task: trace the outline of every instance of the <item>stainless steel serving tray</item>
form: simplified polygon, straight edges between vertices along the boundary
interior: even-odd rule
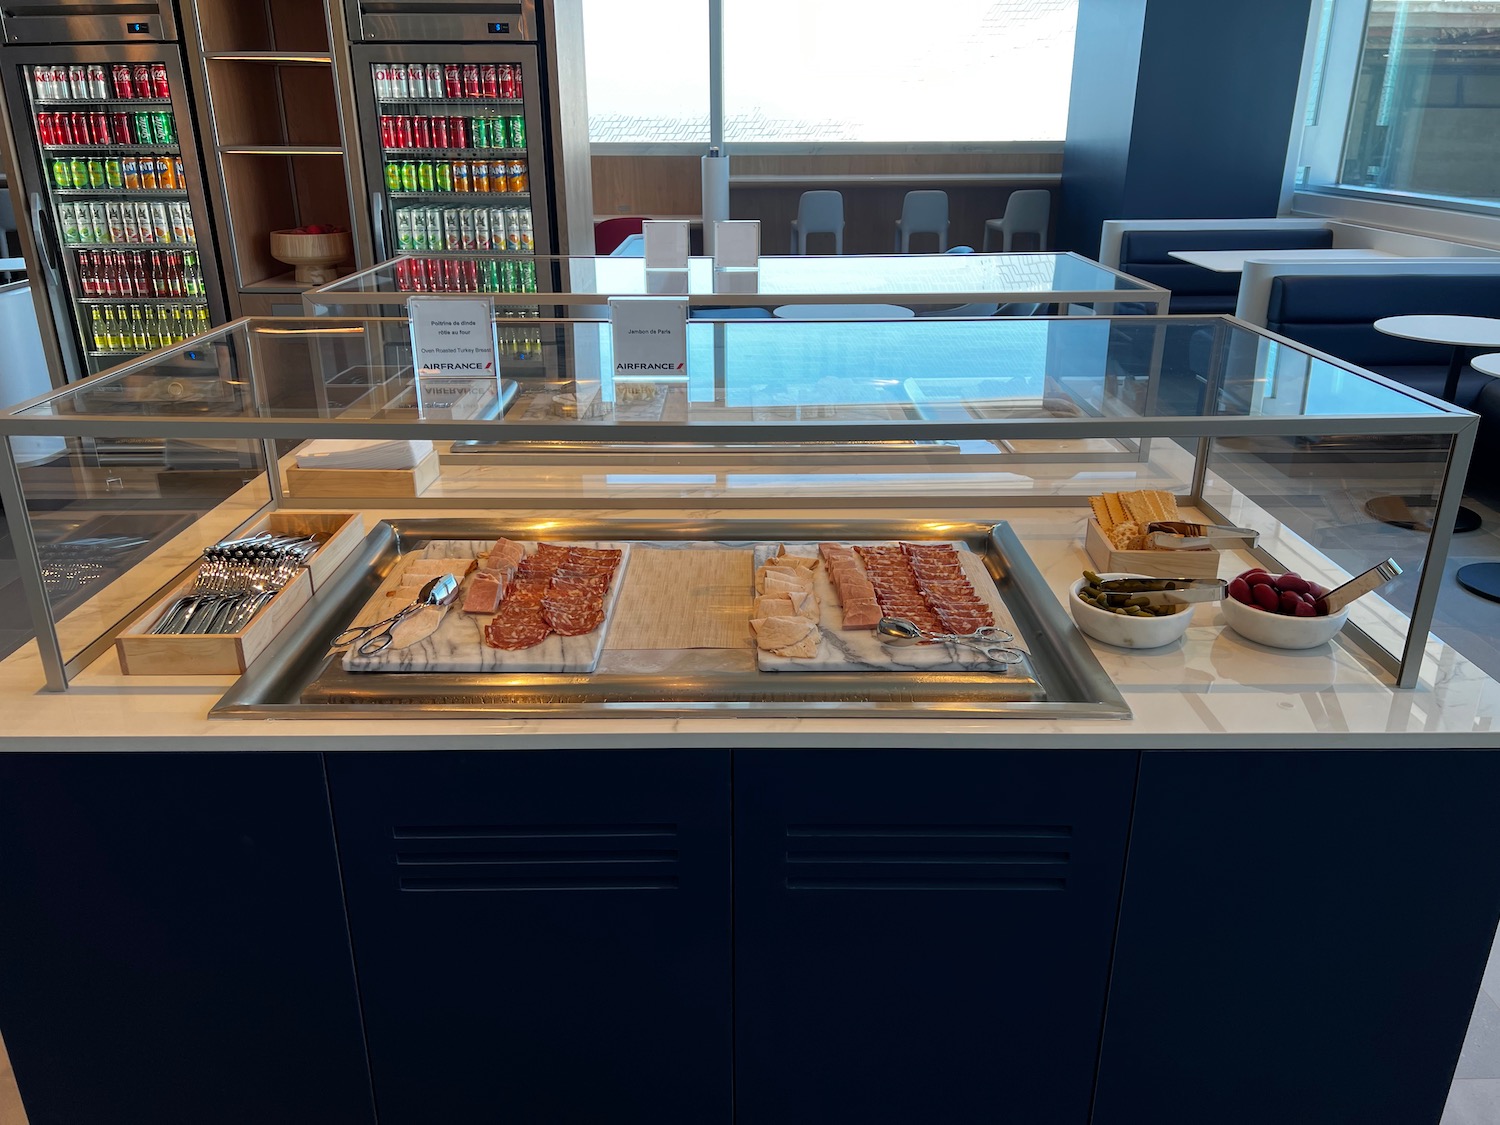
[[[764,717],[1129,718],[1129,708],[1007,524],[930,524],[914,521],[742,521],[552,520],[533,525],[495,520],[428,519],[378,523],[355,553],[209,713],[216,718],[546,717],[583,719],[729,716]],[[605,662],[593,675],[424,673],[375,675],[346,673],[327,645],[374,593],[403,551],[433,539],[492,539],[502,534],[519,539],[708,542],[744,547],[780,541],[963,540],[979,553],[1018,629],[1018,644],[1030,654],[1029,667],[1013,675],[980,672],[762,673],[750,649],[656,652],[650,671],[612,672]]]

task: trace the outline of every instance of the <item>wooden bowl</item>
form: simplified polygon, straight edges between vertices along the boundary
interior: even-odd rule
[[[298,283],[312,285],[323,285],[335,280],[339,274],[333,267],[352,257],[352,235],[348,232],[325,234],[306,234],[288,230],[281,230],[270,233],[271,253],[277,260],[295,267],[295,276]]]

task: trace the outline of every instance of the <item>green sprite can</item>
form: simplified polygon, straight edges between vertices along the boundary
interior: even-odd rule
[[[489,119],[484,117],[475,117],[470,119],[469,126],[469,144],[472,149],[482,149],[490,146],[489,129]]]
[[[522,293],[537,293],[537,280],[534,260],[525,259],[519,262],[519,271]]]
[[[500,292],[511,293],[521,292],[520,281],[520,274],[517,261],[512,258],[506,258],[501,261],[501,277]]]
[[[174,128],[171,114],[164,112],[155,112],[151,114],[153,144],[161,145],[169,145],[175,142]]]
[[[519,149],[523,149],[527,147],[525,119],[523,115],[513,115],[506,118],[506,139],[507,147]]]
[[[483,282],[482,287],[483,291],[492,293],[501,291],[501,283],[499,263],[495,258],[486,258],[481,264]]]

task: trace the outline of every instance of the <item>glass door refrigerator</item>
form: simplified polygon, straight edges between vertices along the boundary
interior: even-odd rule
[[[531,4],[496,4],[483,13],[454,0],[403,0],[399,3],[347,0],[345,6],[365,175],[371,191],[371,215],[377,262],[408,254],[397,265],[399,287],[414,292],[537,292],[536,255],[552,253],[551,160],[541,107],[545,82],[536,40],[536,13]]]
[[[186,95],[182,52],[171,4],[101,0],[81,5],[62,0],[49,4],[0,6],[0,64],[16,147],[15,170],[21,181],[38,262],[32,262],[68,380],[84,377],[152,349],[187,338],[225,321],[225,305],[206,201],[203,170]]]

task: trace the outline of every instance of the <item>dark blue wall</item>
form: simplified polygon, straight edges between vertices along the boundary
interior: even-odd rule
[[[1311,0],[1080,0],[1057,240],[1059,247],[1092,256],[1098,251],[1100,224],[1108,218],[1207,217],[1259,217],[1276,215],[1290,134]]]

